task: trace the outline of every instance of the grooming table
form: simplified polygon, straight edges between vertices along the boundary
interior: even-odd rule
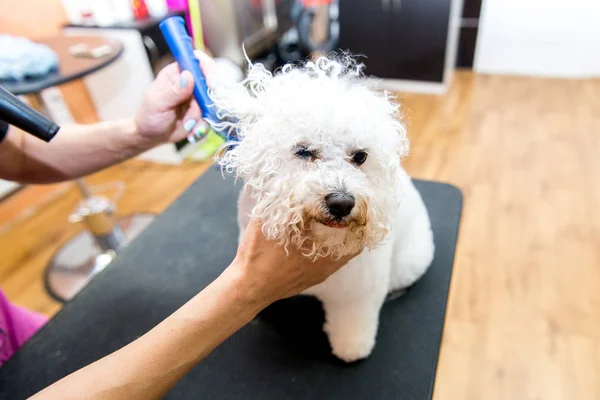
[[[385,304],[382,310],[377,344],[370,358],[347,366],[331,355],[326,336],[322,331],[323,315],[319,302],[310,297],[299,297],[277,302],[224,343],[185,377],[165,398],[172,399],[430,399],[432,394],[463,197],[456,188],[445,184],[415,181],[431,215],[436,247],[434,263],[423,278],[404,295]],[[148,331],[216,278],[234,257],[237,244],[236,201],[238,190],[230,179],[224,180],[218,170],[211,169],[196,182],[104,271],[98,276],[0,369],[0,399],[23,399],[70,373],[114,351]]]

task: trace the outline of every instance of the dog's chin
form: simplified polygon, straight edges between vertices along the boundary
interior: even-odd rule
[[[353,234],[349,223],[345,222],[318,220],[313,220],[311,223],[311,230],[313,237],[317,243],[323,246],[337,248],[344,248],[351,242],[353,242],[357,239],[348,236]]]
[[[330,235],[333,235],[343,237],[348,233],[349,229],[348,225],[343,223],[335,222],[329,222],[313,221],[311,224],[311,230],[314,235],[320,238],[325,238]]]
[[[326,253],[342,256],[352,253],[364,247],[364,243],[363,238],[356,235],[356,222],[346,223],[339,222],[335,223],[324,223],[314,219],[311,223],[311,233],[316,245]]]

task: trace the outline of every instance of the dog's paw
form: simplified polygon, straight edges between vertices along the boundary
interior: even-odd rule
[[[355,362],[367,358],[371,353],[375,344],[375,336],[371,330],[365,329],[358,329],[353,332],[347,332],[335,334],[328,333],[327,325],[325,325],[324,329],[328,334],[330,344],[332,348],[332,353],[338,358],[348,363]]]
[[[338,358],[347,363],[355,362],[367,358],[371,353],[375,344],[375,340],[370,340],[340,340],[334,346],[332,343],[332,353]]]

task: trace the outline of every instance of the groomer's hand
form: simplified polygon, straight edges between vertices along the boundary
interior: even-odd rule
[[[149,147],[169,142],[175,142],[185,138],[189,133],[198,128],[202,116],[198,105],[192,96],[194,85],[192,74],[188,71],[181,72],[177,63],[172,63],[161,70],[146,94],[142,105],[135,118],[137,133],[142,141]],[[203,73],[209,82],[211,78],[216,72],[216,65],[213,59],[201,52],[196,51],[196,55],[199,59]]]
[[[231,266],[237,273],[239,278],[241,295],[247,300],[261,304],[267,305],[277,300],[296,295],[311,287],[324,281],[332,274],[337,271],[359,253],[343,257],[337,261],[328,257],[319,259],[314,262],[304,256],[298,251],[290,247],[288,255],[283,247],[277,245],[264,237],[259,220],[252,220],[246,230],[236,256]]]

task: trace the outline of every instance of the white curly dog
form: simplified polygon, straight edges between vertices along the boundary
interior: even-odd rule
[[[404,125],[400,122],[399,107],[389,94],[379,92],[362,76],[361,67],[348,57],[322,58],[301,66],[286,66],[274,76],[260,64],[250,64],[248,78],[241,84],[215,83],[211,96],[221,117],[234,123],[222,122],[219,128],[236,128],[239,140],[218,160],[226,169],[244,180],[245,185],[240,195],[238,217],[241,236],[251,216],[262,218],[265,236],[285,246],[297,246],[313,259],[330,255],[336,257],[364,249],[361,253],[323,283],[309,289],[304,293],[316,296],[323,304],[326,317],[324,328],[335,356],[347,362],[363,359],[370,354],[375,344],[380,310],[387,293],[408,287],[423,275],[433,259],[434,246],[428,213],[420,196],[400,164],[409,147]]]

